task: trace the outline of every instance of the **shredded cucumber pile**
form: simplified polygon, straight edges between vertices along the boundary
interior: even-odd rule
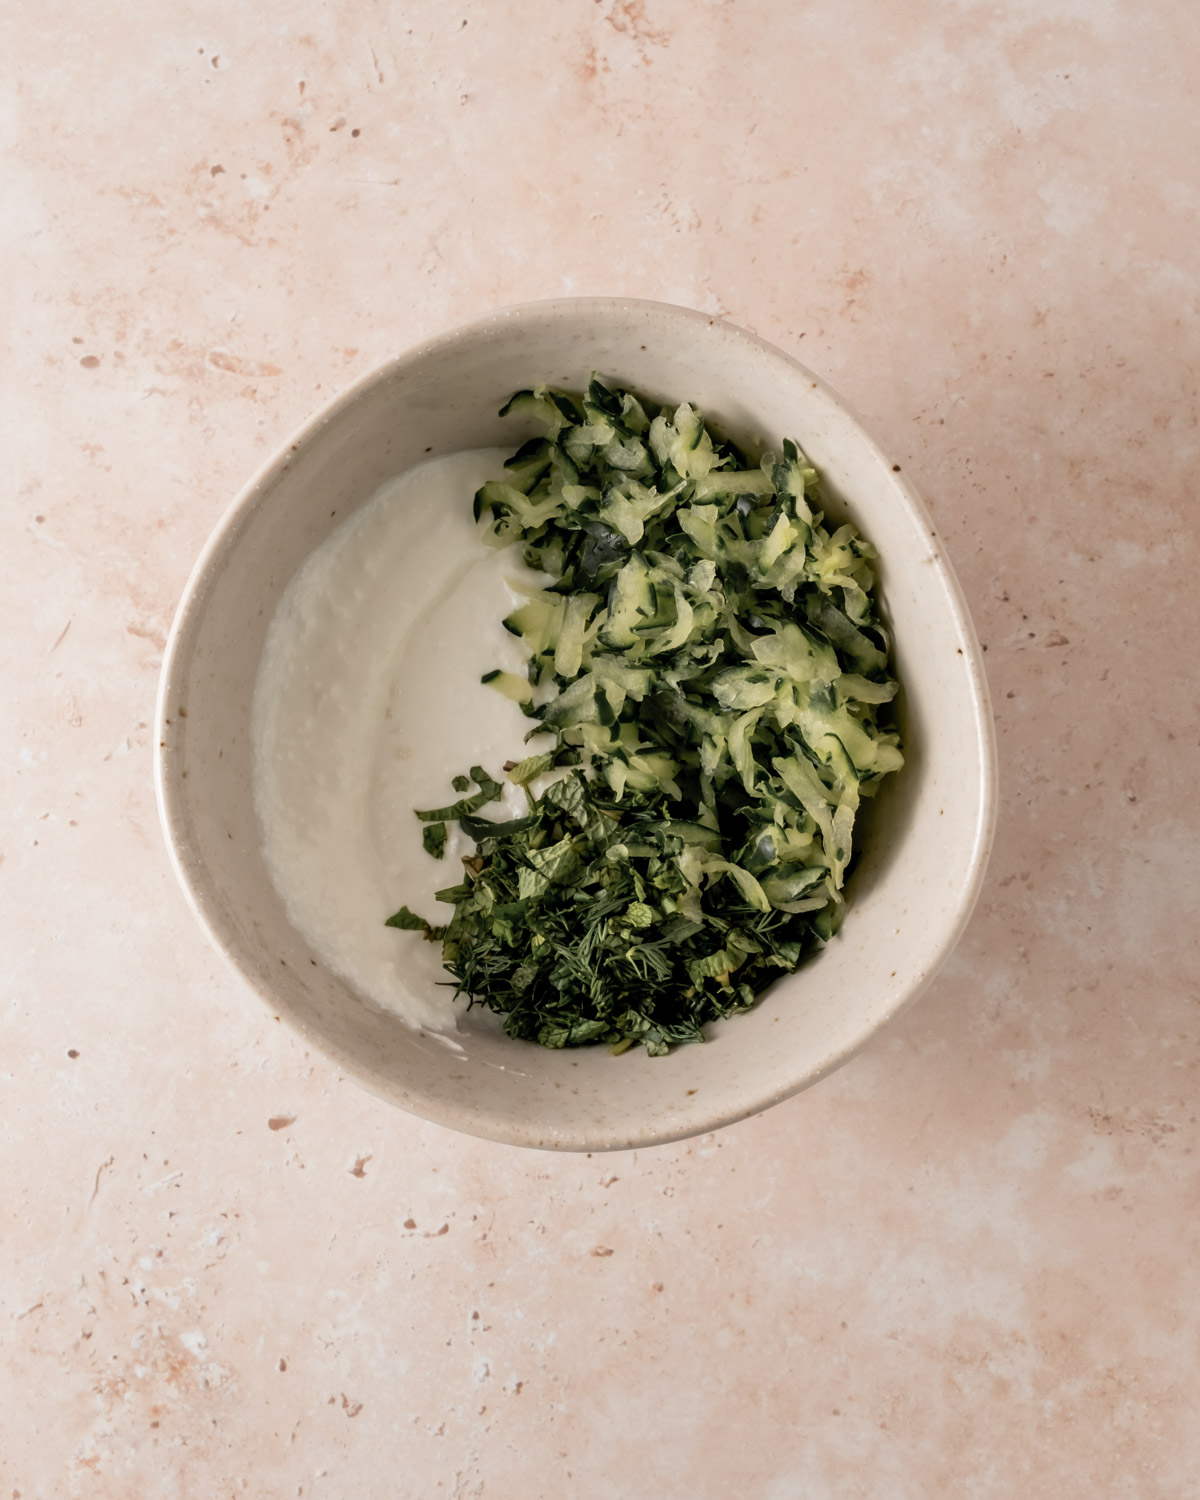
[[[390,921],[439,941],[459,993],[504,1015],[507,1033],[553,1047],[603,1042],[618,1052],[638,1043],[657,1056],[678,1042],[703,1041],[706,1023],[751,1007],[764,988],[834,934],[841,922],[860,802],[903,764],[898,734],[878,718],[898,690],[873,595],[872,548],[852,526],[824,527],[816,472],[791,440],[750,468],[730,444],[715,440],[693,406],[664,411],[593,378],[583,399],[544,386],[515,394],[500,413],[538,419],[546,434],[524,444],[474,499],[490,545],[522,545],[524,559],[547,580],[503,623],[530,652],[525,677],[498,671],[482,679],[517,703],[530,720],[531,757],[504,770],[527,791],[528,815],[500,824],[478,815],[503,789],[481,766],[454,781],[459,801],[420,813],[426,850],[441,858],[449,820],[477,843],[461,882],[437,894],[455,913],[439,928],[403,908]]]

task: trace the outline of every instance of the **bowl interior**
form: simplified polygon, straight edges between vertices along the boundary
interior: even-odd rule
[[[189,584],[169,645],[160,698],[158,777],[164,824],[181,881],[208,932],[270,1006],[363,1083],[416,1114],[478,1135],[536,1147],[607,1149],[673,1139],[737,1119],[797,1091],[835,1067],[919,992],[958,937],[978,891],[993,820],[992,729],[978,648],[949,565],[918,501],[837,397],[803,367],[748,333],[715,319],[660,304],[582,300],[514,308],[440,338],[390,363],[321,413],[243,493],[213,537]],[[719,428],[753,449],[794,436],[822,472],[829,511],[852,519],[880,550],[882,604],[894,628],[907,764],[868,814],[844,930],[815,960],[770,990],[754,1011],[712,1028],[712,1043],[651,1060],[638,1049],[613,1059],[604,1048],[554,1052],[510,1041],[488,1023],[462,1022],[456,1050],[363,1001],[320,964],[287,920],[264,867],[252,794],[251,701],[265,633],[281,593],[310,552],[384,481],[430,455],[517,441],[525,434],[495,415],[510,392],[544,380],[577,388],[592,370],[656,399],[694,401]]]

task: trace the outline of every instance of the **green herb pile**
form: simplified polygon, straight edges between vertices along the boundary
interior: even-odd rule
[[[441,858],[451,820],[477,843],[460,882],[437,895],[455,908],[449,924],[437,928],[403,908],[389,922],[439,940],[458,991],[504,1015],[507,1034],[554,1047],[604,1041],[618,1052],[637,1042],[657,1056],[676,1043],[702,1040],[704,1024],[752,1006],[763,988],[837,931],[859,802],[903,764],[896,733],[876,721],[898,686],[888,672],[889,641],[874,609],[871,547],[848,525],[829,531],[816,507],[817,474],[791,441],[750,468],[732,445],[714,439],[692,406],[663,411],[593,379],[583,400],[543,387],[516,394],[501,411],[539,419],[546,435],[525,443],[475,497],[475,518],[489,517],[487,542],[522,545],[525,561],[548,579],[503,623],[530,651],[526,677],[495,671],[482,679],[520,704],[548,748],[504,769],[526,791],[528,814],[504,823],[478,816],[504,789],[479,766],[454,782],[459,801],[420,813],[426,850]]]

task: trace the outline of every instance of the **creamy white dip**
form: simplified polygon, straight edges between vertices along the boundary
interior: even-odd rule
[[[454,801],[451,777],[479,763],[500,780],[502,763],[531,753],[523,738],[529,724],[512,702],[480,683],[481,674],[496,667],[523,673],[525,650],[500,622],[522,598],[513,583],[537,584],[515,550],[498,551],[483,544],[471,517],[471,498],[484,480],[501,473],[505,451],[469,451],[426,462],[387,484],[316,550],[290,582],[269,627],[252,707],[255,797],[267,869],[291,920],[321,960],[370,1000],[422,1028],[454,1031],[454,1007],[437,945],[383,923],[402,903],[434,923],[448,919],[452,908],[434,901],[434,891],[459,882],[471,843],[452,825],[443,860],[427,855],[413,810]],[[509,787],[504,805],[512,814],[524,810],[521,792]],[[502,816],[495,803],[483,815]]]

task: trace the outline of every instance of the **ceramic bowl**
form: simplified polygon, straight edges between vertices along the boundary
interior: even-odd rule
[[[480,1137],[537,1148],[602,1151],[664,1142],[722,1126],[787,1098],[840,1066],[923,991],[963,931],[981,884],[995,820],[994,738],[980,650],[951,566],[916,494],[838,396],[790,356],[728,322],[677,307],[640,301],[571,298],[502,310],[418,346],[369,375],[314,417],[246,487],[213,534],[187,586],[168,644],[159,694],[156,775],[165,836],[186,897],[211,938],[274,1012],[360,1083],[413,1114]],[[871,807],[843,930],[816,959],[768,991],[754,1010],[710,1028],[710,1041],[655,1059],[637,1049],[614,1059],[605,1048],[550,1051],[510,1040],[468,1014],[459,1026],[460,1053],[374,1007],[313,959],[302,934],[290,925],[263,863],[252,793],[251,700],[266,630],[282,591],[313,549],[383,482],[428,456],[515,441],[497,411],[511,391],[543,381],[577,387],[592,370],[656,399],[693,401],[719,429],[754,451],[794,436],[821,471],[829,515],[852,519],[879,550],[882,603],[894,631],[907,764]]]

